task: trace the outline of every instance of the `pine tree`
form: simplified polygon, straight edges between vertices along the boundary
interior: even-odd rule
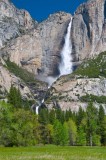
[[[47,135],[48,134],[47,131],[46,125],[42,124],[40,124],[39,127],[39,131],[40,139],[40,143],[45,144],[49,143],[48,142]]]
[[[81,124],[79,126],[77,131],[78,131],[77,141],[77,145],[84,146],[86,145],[86,119],[84,118],[81,122]]]
[[[55,120],[53,128],[54,130],[53,134],[53,138],[54,144],[59,145],[61,144],[61,140],[62,140],[61,136],[62,128],[62,124],[58,121],[60,120]]]
[[[49,113],[47,108],[42,108],[44,109],[40,109],[39,116],[39,122],[44,125],[48,124],[49,122]]]
[[[69,144],[71,145],[75,145],[77,136],[77,127],[75,123],[72,119],[68,119],[70,120],[67,122],[68,127],[69,139]]]
[[[70,109],[68,110],[66,110],[65,115],[65,121],[69,121],[70,117],[71,119],[73,114],[72,111]]]
[[[65,115],[65,121],[68,121],[69,119],[69,111],[66,110]]]
[[[53,125],[49,124],[47,124],[46,127],[47,135],[46,140],[47,138],[47,144],[52,144],[53,142]]]
[[[20,90],[15,88],[13,85],[11,85],[10,90],[8,96],[8,102],[14,106],[20,108],[22,105],[22,100]]]
[[[69,132],[67,122],[64,122],[63,127],[63,134],[62,145],[69,145]]]
[[[67,144],[67,140],[68,142],[67,138],[67,134],[66,131],[67,133],[65,126],[63,128],[63,126],[59,120],[56,120],[53,127],[53,140],[54,144],[59,145],[63,145]]]
[[[14,93],[14,89],[13,85],[11,85],[10,90],[8,95],[8,99],[9,103],[14,105],[14,100],[15,99],[14,95],[15,97]]]
[[[53,109],[49,111],[49,123],[53,125],[56,119],[55,110]]]
[[[97,134],[98,126],[97,124],[98,120],[98,113],[97,109],[92,105],[94,104],[90,102],[88,105],[86,113],[87,113],[87,144],[91,146],[96,145],[97,145],[97,142],[99,142],[100,138]]]
[[[60,109],[56,109],[56,119],[57,119],[62,123],[64,123],[64,116],[63,111],[59,108]]]
[[[105,114],[104,110],[102,106],[100,106],[99,109],[99,116],[98,120],[99,128],[99,134],[101,138],[100,140],[102,145],[106,145],[106,121]]]
[[[22,107],[22,99],[21,94],[19,89],[18,87],[18,91],[16,88],[16,97],[17,95],[16,101],[17,107]]]
[[[80,107],[78,112],[76,116],[77,116],[76,120],[77,119],[76,121],[77,127],[78,129],[82,121],[85,116],[85,112],[83,111],[81,107]]]

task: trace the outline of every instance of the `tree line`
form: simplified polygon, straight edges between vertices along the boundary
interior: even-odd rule
[[[48,109],[41,109],[39,115],[38,119],[40,124],[42,127],[41,131],[43,132],[42,143],[48,144],[65,145],[69,145],[74,146],[72,145],[87,146],[96,146],[101,145],[105,146],[106,144],[106,117],[104,109],[101,105],[99,108],[100,109],[98,109],[94,107],[92,102],[90,102],[85,112],[80,106],[78,113],[72,112],[70,111],[72,110],[67,111],[63,111],[60,109],[52,110],[48,111]]]
[[[47,109],[42,107],[39,112],[39,115],[37,115],[24,105],[23,104],[21,96],[20,91],[12,86],[11,87],[10,92],[8,95],[8,103],[2,102],[0,102],[0,145],[9,146],[29,146],[39,144],[53,144],[57,145],[84,146],[96,146],[101,145],[105,146],[106,144],[106,117],[105,112],[103,107],[101,105],[98,109],[94,107],[92,102],[89,102],[86,111],[82,110],[81,106],[78,112],[72,112],[71,110],[65,111],[63,111],[59,108],[54,108],[50,110]]]

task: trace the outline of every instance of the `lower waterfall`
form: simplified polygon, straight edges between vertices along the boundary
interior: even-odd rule
[[[36,106],[36,113],[38,116],[39,112],[39,108],[44,102],[44,98],[38,106]]]

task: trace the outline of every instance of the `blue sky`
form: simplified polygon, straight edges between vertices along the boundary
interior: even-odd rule
[[[12,0],[12,1],[15,5],[15,6],[19,8],[28,10],[32,17],[38,21],[41,21],[47,18],[49,15],[50,14],[54,13],[58,11],[63,11],[68,12],[73,14],[77,7],[86,0]]]

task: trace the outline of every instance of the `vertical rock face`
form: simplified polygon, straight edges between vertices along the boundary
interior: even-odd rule
[[[83,4],[79,6],[73,18],[72,32],[71,37],[72,35],[73,49],[73,54],[75,54],[76,61],[77,60],[82,60],[85,58],[91,57],[101,52],[102,51],[106,50],[106,25],[105,21],[106,15],[106,4],[105,0],[90,0],[86,2],[88,3],[83,3]]]
[[[16,9],[14,5],[8,0],[1,0],[0,3],[0,48],[4,47],[8,41],[26,32],[26,31],[31,29],[34,28],[34,27],[37,22],[34,22],[27,11],[23,10],[20,10]]]
[[[67,31],[67,28],[69,23],[71,19],[71,15],[63,12],[60,12],[49,16],[49,18],[45,21],[40,24],[39,23],[38,29],[40,34],[42,47],[42,62],[41,73],[45,73],[45,75],[55,75],[59,74],[58,67],[60,60],[60,53],[64,43],[64,37]]]
[[[3,49],[1,53],[2,53],[4,58],[7,59],[9,56],[10,61],[14,62],[21,67],[23,67],[28,70],[28,71],[33,73],[36,74],[38,69],[41,69],[42,50],[41,41],[41,39],[38,32],[35,30],[34,30],[29,34],[27,34],[17,38],[16,39],[11,41],[11,44]]]
[[[64,41],[64,37],[66,33],[67,29],[67,27],[72,16],[69,14],[63,12],[59,12],[49,16],[49,18],[41,23],[34,29],[30,32],[22,36],[12,40],[7,47],[4,48],[1,53],[4,55],[6,55],[5,58],[8,55],[11,61],[16,63],[16,64],[25,68],[29,71],[34,73],[34,74],[47,76],[54,75],[58,74],[58,67],[60,60],[60,53],[63,46]]]

